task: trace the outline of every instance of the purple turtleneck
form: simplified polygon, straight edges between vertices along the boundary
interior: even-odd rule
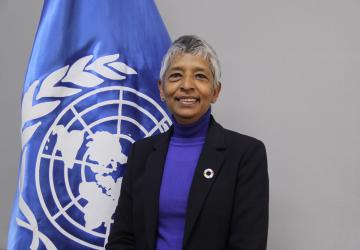
[[[185,224],[185,220],[188,196],[193,177],[202,148],[204,144],[207,131],[209,124],[211,110],[210,109],[196,122],[189,125],[182,125],[178,123],[173,118],[174,130],[173,136],[170,139],[169,146],[164,167],[159,200],[159,216],[157,237],[156,250],[181,250]]]

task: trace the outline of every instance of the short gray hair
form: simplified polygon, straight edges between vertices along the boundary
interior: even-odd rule
[[[160,73],[160,78],[163,83],[164,81],[165,75],[173,60],[176,55],[188,53],[194,55],[200,56],[208,61],[210,66],[210,69],[213,75],[214,81],[214,85],[220,84],[221,71],[220,62],[216,53],[214,49],[204,40],[194,35],[184,35],[175,40],[172,44],[163,58]]]

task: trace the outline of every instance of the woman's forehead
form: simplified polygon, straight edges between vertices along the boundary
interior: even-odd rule
[[[200,55],[193,54],[187,53],[183,53],[185,54],[179,54],[175,55],[171,61],[169,66],[169,70],[174,70],[179,69],[179,70],[187,68],[189,68],[201,70],[207,70],[211,71],[209,62],[207,59]]]

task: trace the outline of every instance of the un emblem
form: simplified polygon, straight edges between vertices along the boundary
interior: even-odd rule
[[[150,97],[130,87],[118,86],[107,86],[97,88],[79,97],[65,106],[48,129],[41,143],[36,160],[35,175],[36,190],[42,209],[53,226],[61,233],[70,239],[86,247],[97,249],[103,249],[107,239],[120,192],[122,179],[130,145],[135,141],[153,134],[166,131],[172,122],[160,105]]]

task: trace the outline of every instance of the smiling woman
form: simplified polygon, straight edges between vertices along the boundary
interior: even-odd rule
[[[177,122],[184,124],[190,124],[198,120],[210,107],[211,103],[215,103],[219,95],[221,88],[221,83],[214,84],[214,79],[208,60],[200,56],[191,54],[180,54],[175,56],[170,66],[167,70],[163,79],[163,81],[159,80],[159,89],[162,100],[165,100],[167,105]]]
[[[263,143],[257,139],[225,129],[215,121],[211,113],[211,104],[215,103],[221,90],[219,61],[215,52],[207,42],[195,36],[182,36],[174,42],[163,59],[158,85],[161,98],[167,105],[173,116],[173,125],[167,132],[135,142],[130,153],[119,199],[106,249],[171,250],[222,250],[226,249],[265,250],[267,243],[269,190],[266,151]]]

